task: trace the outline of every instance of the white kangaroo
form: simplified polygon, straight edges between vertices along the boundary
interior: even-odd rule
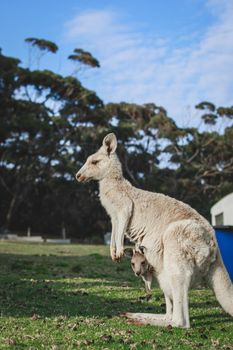
[[[123,244],[125,235],[137,244],[142,245],[146,248],[146,258],[154,270],[160,286],[164,293],[166,304],[166,315],[162,315],[138,313],[126,313],[125,315],[138,323],[157,325],[170,325],[178,327],[190,327],[188,301],[188,291],[193,282],[200,277],[205,277],[214,291],[218,300],[227,313],[233,316],[233,287],[228,274],[223,264],[217,247],[214,230],[207,220],[187,204],[162,194],[145,191],[134,187],[123,177],[121,164],[116,154],[117,142],[116,136],[112,132],[104,138],[102,146],[98,151],[87,158],[86,162],[76,175],[77,181],[84,182],[92,180],[99,181],[100,200],[111,218],[112,226],[112,233],[110,250],[112,259],[117,262],[124,254]]]

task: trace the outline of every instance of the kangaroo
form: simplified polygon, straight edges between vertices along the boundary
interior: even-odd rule
[[[153,275],[153,268],[148,262],[145,257],[144,252],[144,247],[140,247],[137,249],[128,248],[124,249],[124,255],[130,257],[131,257],[131,266],[136,276],[141,276],[143,281],[144,281],[146,293],[150,296],[152,294],[151,287]]]
[[[165,195],[138,189],[123,177],[121,164],[116,154],[117,142],[115,134],[110,133],[103,140],[102,145],[98,151],[88,157],[85,163],[76,175],[76,179],[80,182],[95,180],[99,182],[99,192],[100,200],[110,217],[112,224],[112,232],[110,248],[110,253],[113,261],[119,261],[124,253],[124,239],[125,235],[134,242],[146,248],[145,255],[148,262],[154,268],[154,273],[165,296],[166,308],[166,315],[161,315],[142,313],[125,313],[126,317],[130,318],[132,322],[164,326],[171,325],[175,327],[190,327],[188,300],[188,292],[194,281],[201,277],[205,278],[213,289],[219,302],[227,313],[233,316],[233,287],[228,274],[223,264],[217,245],[214,230],[207,220],[187,204]]]

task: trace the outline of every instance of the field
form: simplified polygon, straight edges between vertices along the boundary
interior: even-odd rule
[[[52,245],[13,243],[0,242],[0,303],[1,307],[0,330],[0,349],[49,349],[53,350],[86,349],[216,349],[233,350],[233,319],[221,309],[211,291],[206,289],[194,290],[190,292],[190,299],[191,329],[164,328],[149,326],[138,326],[127,323],[126,319],[120,317],[120,313],[125,311],[161,313],[165,311],[164,299],[160,290],[154,285],[152,301],[146,301],[142,281],[134,276],[131,270],[129,262],[126,258],[119,264],[113,263],[109,256],[108,247],[100,246],[72,245]]]

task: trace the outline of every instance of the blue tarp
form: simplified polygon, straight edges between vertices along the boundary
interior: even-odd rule
[[[230,276],[232,283],[233,281],[233,226],[225,226],[221,225],[223,226],[216,226],[214,227],[218,244],[224,264]]]

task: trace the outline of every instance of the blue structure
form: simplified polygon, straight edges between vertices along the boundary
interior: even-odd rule
[[[224,264],[230,276],[232,283],[233,281],[233,226],[225,226],[221,225],[223,226],[216,226],[214,227],[218,244]]]

